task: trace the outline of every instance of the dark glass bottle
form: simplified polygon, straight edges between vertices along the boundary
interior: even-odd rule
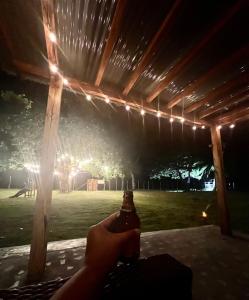
[[[136,228],[140,229],[140,220],[137,214],[133,199],[133,191],[124,191],[123,197],[123,201],[122,206],[119,213],[109,227],[109,230],[114,233],[118,233],[122,232]],[[127,244],[120,260],[124,262],[130,262],[138,258],[140,253],[140,240],[139,236]]]

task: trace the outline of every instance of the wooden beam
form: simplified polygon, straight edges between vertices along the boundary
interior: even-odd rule
[[[54,164],[56,153],[57,132],[60,113],[61,97],[63,86],[62,78],[58,76],[53,76],[50,81],[48,99],[45,121],[44,133],[43,138],[40,165],[40,171],[34,215],[31,249],[28,270],[28,281],[32,282],[40,280],[44,272],[46,263],[47,241],[47,230],[49,214],[49,209],[52,197],[53,181]]]
[[[84,82],[82,82],[72,78],[63,76],[69,83],[68,87],[64,85],[64,89],[66,89],[71,92],[76,92],[82,94],[88,94],[98,98],[99,100],[104,101],[107,97],[114,103],[120,105],[124,105],[128,104],[132,108],[138,110],[143,108],[148,112],[152,114],[156,115],[158,111],[154,108],[148,104],[141,105],[141,99],[135,99],[127,98],[121,95],[114,91],[103,89],[97,87]],[[41,79],[47,81],[49,76],[48,71],[32,65],[28,64],[15,60],[15,64],[20,72],[28,75],[28,77],[40,78]],[[205,121],[200,121],[197,119],[192,119],[188,116],[185,116],[185,123],[190,125],[194,125],[194,124],[199,126],[204,125],[209,126],[209,123]],[[171,114],[171,110],[161,110],[161,116],[167,118],[173,117],[177,120],[181,120],[183,116],[175,114]]]
[[[237,123],[247,121],[249,120],[249,113],[247,114],[246,114],[243,116],[239,116],[234,118],[233,121],[235,123]],[[226,123],[223,123],[224,126]],[[231,123],[230,121],[229,123]]]
[[[217,195],[217,200],[219,215],[219,221],[220,225],[221,233],[225,235],[232,235],[231,227],[230,222],[230,216],[227,202],[226,185],[224,171],[223,155],[221,137],[220,133],[220,129],[216,126],[211,126],[211,133],[212,147],[213,157],[215,172],[216,187]]]
[[[170,11],[162,23],[159,29],[151,41],[148,47],[144,53],[142,57],[132,74],[123,91],[123,95],[128,95],[131,89],[134,85],[137,80],[141,75],[150,61],[153,56],[153,53],[156,51],[158,47],[158,43],[162,37],[162,35],[166,33],[170,28],[175,19],[176,16],[182,0],[176,0],[173,5]]]
[[[49,84],[50,74],[48,70],[49,69],[44,69],[40,67],[33,65],[17,60],[13,60],[13,63],[16,67],[21,73],[29,74],[33,76],[47,80],[47,84],[48,82]]]
[[[198,109],[198,108],[202,107],[208,103],[213,102],[211,101],[217,100],[218,97],[220,97],[233,88],[240,84],[247,83],[249,78],[249,73],[245,74],[243,74],[234,79],[235,78],[233,78],[224,84],[223,84],[219,86],[214,90],[211,90],[205,97],[200,100],[195,102],[187,107],[186,106],[185,112],[188,113]]]
[[[52,33],[56,34],[55,21],[53,2],[54,1],[48,0],[41,0],[42,14],[43,20],[43,24],[45,35],[46,45],[47,51],[47,55],[49,63],[56,65],[58,65],[58,59],[57,48],[56,43],[54,43],[50,40],[49,35],[50,37],[50,33]]]
[[[13,58],[14,60],[15,54],[15,53],[12,41],[10,38],[10,35],[8,34],[6,26],[3,20],[0,17],[0,32],[2,36],[2,40],[3,40],[5,45],[8,50],[12,60]]]
[[[223,28],[223,27],[227,22],[229,20],[233,17],[236,12],[238,12],[242,5],[245,1],[243,0],[238,2],[230,9],[229,9],[225,16],[217,23],[215,25],[204,37],[197,45],[192,48],[188,54],[181,59],[179,61],[168,73],[166,76],[153,91],[149,94],[147,98],[147,102],[150,102],[158,96],[168,85],[179,73],[187,64],[191,62],[192,59],[198,55],[201,50],[202,49],[206,46],[211,39],[217,32]]]
[[[243,47],[237,51],[231,56],[230,56],[222,61],[218,64],[216,65],[206,73],[199,78],[195,81],[187,86],[183,91],[172,98],[170,100],[165,107],[166,108],[170,109],[179,103],[183,98],[188,96],[192,94],[191,93],[197,89],[209,79],[222,69],[232,64],[237,60],[244,54],[248,55],[249,51],[249,45]]]
[[[248,104],[241,107],[239,107],[230,111],[226,113],[221,115],[221,116],[214,119],[214,122],[218,124],[223,124],[232,122],[236,119],[240,119],[238,118],[243,117],[249,113],[249,104]]]
[[[29,282],[39,281],[42,277],[46,266],[47,242],[47,230],[48,226],[49,210],[52,198],[54,163],[56,155],[56,145],[61,103],[61,96],[63,88],[63,78],[58,74],[53,74],[50,78],[48,99],[45,120],[44,133],[43,137],[40,164],[40,170],[34,216],[32,238],[27,278]],[[51,32],[55,33],[55,25],[53,5],[53,1],[47,0],[41,0],[43,20],[47,50],[49,64],[58,64],[57,47],[49,38],[49,33]],[[38,71],[39,77],[42,72]]]
[[[111,28],[103,53],[101,60],[101,61],[97,74],[95,82],[95,86],[99,86],[102,80],[103,76],[104,73],[110,58],[115,44],[118,38],[119,33],[122,22],[127,0],[118,0],[115,11],[111,26]]]
[[[241,93],[237,94],[232,97],[229,96],[222,100],[221,102],[214,106],[200,112],[199,117],[200,119],[205,118],[219,111],[219,110],[223,110],[226,107],[230,106],[236,102],[241,102],[249,99],[249,94],[248,90],[246,90]]]

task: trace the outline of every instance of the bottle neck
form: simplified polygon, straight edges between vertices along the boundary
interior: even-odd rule
[[[125,208],[122,206],[120,210],[122,212],[128,213],[135,212],[136,211],[135,207],[131,208]]]
[[[131,199],[124,197],[121,209],[121,211],[126,212],[132,212],[136,211],[135,206],[133,200],[134,199]]]

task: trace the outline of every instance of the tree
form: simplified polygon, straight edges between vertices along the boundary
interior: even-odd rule
[[[27,98],[24,94],[16,94],[11,91],[1,91],[0,96],[1,105],[0,120],[0,170],[2,171],[8,169],[22,169],[25,162],[30,161],[35,161],[36,163],[39,155],[41,138],[43,125],[43,121],[41,118],[41,111],[33,110],[32,107],[32,101]]]
[[[167,161],[165,161],[152,171],[151,175],[151,179],[159,179],[162,177],[167,177],[173,179],[178,179],[184,183],[186,191],[190,189],[191,179],[203,180],[207,180],[213,170],[213,165],[206,161],[188,154],[183,155],[178,155],[175,157],[169,157]]]

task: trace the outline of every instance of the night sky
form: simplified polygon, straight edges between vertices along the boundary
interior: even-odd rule
[[[144,121],[144,127],[141,115],[134,111],[128,114],[123,107],[119,107],[115,105],[111,106],[106,104],[102,101],[94,100],[95,106],[88,102],[81,96],[76,96],[70,93],[63,91],[63,99],[69,100],[75,107],[78,114],[82,115],[82,118],[93,118],[108,130],[110,131],[114,139],[119,139],[129,150],[130,155],[136,154],[141,176],[147,176],[155,165],[155,162],[161,160],[168,155],[172,156],[187,153],[210,162],[212,161],[210,134],[208,129],[203,130],[198,129],[195,133],[190,126],[173,123],[172,130],[168,119],[161,119],[159,126],[157,117],[146,114]],[[249,122],[240,123],[232,130],[227,127],[222,129],[222,136],[224,155],[226,176],[235,182],[238,190],[244,190],[248,189],[249,175],[248,176],[249,164]],[[36,83],[16,77],[8,75],[2,72],[0,75],[0,90],[11,90],[17,93],[25,93],[29,99],[33,100],[35,106],[38,101],[44,104],[44,109],[47,99],[48,87],[42,84]],[[62,101],[62,113],[66,111]]]

